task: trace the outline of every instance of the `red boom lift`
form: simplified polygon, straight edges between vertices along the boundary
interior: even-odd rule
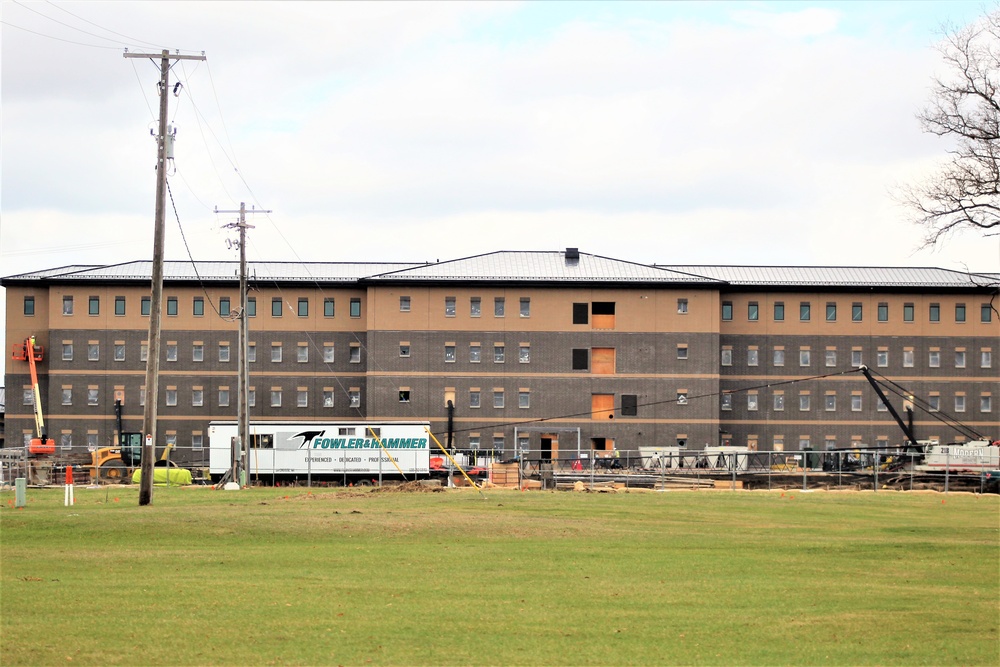
[[[36,362],[42,361],[44,353],[43,347],[35,344],[33,336],[25,340],[23,344],[14,344],[12,354],[13,360],[27,361],[29,365],[33,394],[33,403],[37,433],[37,437],[30,440],[28,451],[33,455],[46,455],[55,453],[55,443],[53,439],[48,438],[45,429],[40,395]]]

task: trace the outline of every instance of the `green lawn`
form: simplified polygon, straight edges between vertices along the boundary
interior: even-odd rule
[[[1000,659],[1000,496],[923,493],[681,492],[600,494],[502,491],[423,493],[378,493],[355,491],[155,489],[153,506],[139,508],[134,487],[76,491],[77,506],[64,509],[62,489],[30,490],[28,508],[13,509],[13,493],[0,493],[0,665],[56,664],[561,665],[742,664],[775,665],[998,665]]]

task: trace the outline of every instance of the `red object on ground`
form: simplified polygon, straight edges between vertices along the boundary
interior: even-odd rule
[[[65,482],[68,486],[73,484],[73,471],[72,466],[66,466]]]

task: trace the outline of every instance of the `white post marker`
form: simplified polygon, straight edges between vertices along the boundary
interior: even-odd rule
[[[65,475],[64,498],[64,506],[70,506],[75,504],[74,493],[73,474],[71,466],[67,466]]]

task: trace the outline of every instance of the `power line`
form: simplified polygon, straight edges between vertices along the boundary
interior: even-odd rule
[[[0,20],[0,24],[27,32],[39,36],[58,41],[71,44],[93,48],[113,50],[118,50],[121,48],[117,46],[107,46],[83,43],[57,37],[32,30],[16,25],[4,20]]]
[[[84,34],[108,41],[118,43],[118,41],[105,36],[90,32],[63,22],[42,13],[16,0],[12,0],[15,4],[44,18],[58,24]]]
[[[46,3],[66,13],[75,18],[88,24],[115,35],[126,38],[131,43],[144,45],[162,49],[165,48],[161,45],[136,39],[118,32],[111,30],[77,15],[54,3],[50,0],[46,0]]]

